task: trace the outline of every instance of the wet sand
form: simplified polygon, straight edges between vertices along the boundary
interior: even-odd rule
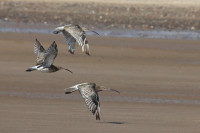
[[[111,132],[120,133],[124,132],[129,133],[161,133],[181,133],[186,132],[195,133],[199,133],[200,117],[200,68],[200,54],[199,52],[200,48],[199,41],[143,39],[104,37],[92,36],[88,36],[91,52],[91,56],[87,56],[82,53],[79,46],[76,47],[75,55],[71,55],[66,52],[67,48],[64,37],[60,35],[36,34],[4,33],[0,33],[0,44],[1,48],[0,57],[0,82],[1,86],[0,97],[0,112],[1,116],[0,123],[0,133],[12,133],[16,132],[25,133],[44,133],[57,132],[62,133],[71,132],[75,133],[82,132]],[[66,67],[74,72],[74,75],[64,71],[48,74],[37,72],[25,72],[26,68],[34,65],[35,56],[33,52],[33,45],[36,36],[46,48],[55,40],[57,42],[59,52],[54,64]],[[88,110],[78,92],[70,95],[65,95],[63,89],[82,82],[92,82],[119,90],[121,95],[109,92],[100,92],[101,110],[101,121],[96,121],[94,116]]]
[[[38,23],[46,25],[63,25],[72,23],[77,24],[88,27],[90,29],[102,29],[106,30],[111,29],[126,29],[149,30],[175,30],[182,31],[180,30],[198,31],[200,28],[199,20],[200,22],[200,0],[170,0],[166,1],[160,0],[100,0],[46,0],[0,0],[0,24],[3,22],[9,23],[7,22],[23,23],[27,24]]]

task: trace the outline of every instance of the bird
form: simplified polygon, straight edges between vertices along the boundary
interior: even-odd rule
[[[82,52],[86,51],[85,52],[85,54],[90,55],[89,49],[89,45],[87,40],[86,37],[86,33],[84,32],[89,31],[91,30],[88,30],[88,29],[84,27],[80,27],[79,25],[75,24],[69,24],[67,25],[61,26],[54,29],[53,33],[56,34],[60,33],[61,31],[65,37],[68,44],[69,45],[68,50],[71,54],[74,54],[75,48],[75,44],[77,41],[79,45],[82,46]],[[100,35],[96,32],[94,31],[90,31],[96,33],[98,35]]]
[[[101,86],[94,84],[96,83],[80,83],[82,84],[78,84],[68,88],[64,89],[65,90],[65,94],[69,94],[78,90],[80,93],[82,97],[85,101],[87,108],[91,111],[93,115],[96,114],[96,120],[100,120],[100,104],[98,92],[106,90],[110,91],[114,91],[115,92],[120,93],[120,92],[114,89],[103,87],[105,86]]]
[[[28,72],[30,72],[36,70],[46,73],[50,73],[55,72],[59,70],[65,70],[71,72],[69,73],[74,73],[71,70],[58,66],[53,65],[54,60],[56,57],[58,53],[57,45],[55,41],[53,42],[47,50],[44,49],[40,42],[36,39],[35,41],[34,48],[34,52],[37,56],[36,63],[36,65],[31,67],[26,70]]]

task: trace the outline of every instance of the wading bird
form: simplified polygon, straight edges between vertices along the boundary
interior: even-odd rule
[[[59,70],[66,70],[72,73],[72,71],[68,69],[61,67],[53,65],[54,60],[56,57],[58,52],[57,47],[57,43],[56,45],[55,41],[52,43],[50,47],[49,47],[46,51],[43,47],[40,42],[36,39],[36,41],[34,45],[34,52],[37,56],[36,63],[36,65],[27,69],[26,71],[28,72],[36,70],[43,72],[49,73],[58,71]]]
[[[90,55],[89,49],[89,45],[87,40],[86,37],[86,33],[84,32],[89,31],[91,31],[85,28],[86,27],[81,27],[78,25],[68,24],[70,25],[67,25],[55,28],[53,32],[54,34],[58,34],[58,33],[62,32],[65,37],[68,44],[69,45],[68,50],[71,54],[74,54],[76,40],[81,47],[82,45],[82,52],[84,52],[84,50],[87,55]],[[97,32],[93,31],[91,32],[93,32],[99,35]]]
[[[99,86],[94,83],[80,83],[82,84],[78,84],[69,88],[66,88],[65,91],[66,91],[65,94],[69,94],[73,92],[78,90],[83,98],[84,98],[86,105],[88,108],[93,114],[93,115],[96,114],[96,120],[100,120],[100,105],[98,92],[101,91],[107,90],[110,91],[114,91],[118,93],[121,93],[118,91],[113,89],[107,88],[103,86]]]

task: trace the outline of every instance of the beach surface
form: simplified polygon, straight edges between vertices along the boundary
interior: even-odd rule
[[[78,133],[82,132],[93,133],[200,133],[200,46],[199,37],[193,37],[199,35],[200,23],[200,0],[167,0],[169,1],[158,0],[73,0],[0,0],[0,44],[1,48],[0,59],[0,133]],[[90,46],[91,56],[88,56],[81,52],[81,47],[76,44],[76,50],[73,56],[67,51],[68,47],[63,35],[53,35],[52,31],[55,27],[69,23],[78,24],[86,27],[91,30],[101,31],[101,36],[87,36]],[[66,96],[64,89],[77,84],[85,82],[91,82],[118,90],[120,94],[109,92],[99,92],[101,107],[101,120],[97,121],[90,111],[87,108],[82,98],[78,92]],[[25,70],[35,64],[36,56],[33,51],[33,47],[36,37],[41,43],[47,49],[52,42],[56,41],[58,48],[58,55],[54,62],[55,65],[65,67],[74,72],[72,74],[66,71],[59,71],[55,73],[27,72]],[[163,39],[146,39],[149,37],[158,37],[152,34],[160,35]],[[141,38],[131,38],[133,32],[137,32],[136,36]],[[174,40],[166,40],[170,38],[167,34],[173,35]],[[115,31],[120,31],[119,37],[109,37],[117,35]],[[188,34],[184,34],[180,37],[181,32],[189,31]],[[127,35],[126,30],[134,31]],[[110,31],[114,31],[112,34],[106,34]],[[148,30],[148,34],[142,34]],[[173,30],[173,34],[169,33]]]
[[[0,0],[0,24],[5,22],[6,23],[14,22],[17,23],[23,23],[27,24],[38,23],[46,25],[63,25],[72,23],[77,24],[88,27],[89,29],[93,29],[97,30],[102,29],[108,30],[109,29],[124,29],[151,30],[180,30],[199,31],[200,27],[200,0],[168,0],[166,1],[160,0],[99,0],[46,0]]]
[[[0,33],[0,44],[1,48],[0,57],[0,85],[0,112],[1,116],[0,123],[0,133],[51,133],[56,132],[63,133],[70,132],[77,133],[84,132],[91,133],[95,132],[100,133],[104,132],[117,133],[161,133],[182,133],[186,132],[195,133],[200,133],[200,75],[200,51],[199,41],[151,39],[117,38],[113,37],[91,36],[88,37],[91,53],[90,57],[81,52],[81,47],[77,45],[75,55],[68,54],[65,39],[62,35],[24,33]],[[78,92],[70,95],[65,95],[63,89],[84,82],[94,82],[100,85],[119,90],[122,94],[117,94],[110,92],[100,92],[101,112],[101,121],[96,121],[92,113],[88,111],[83,100]],[[53,64],[68,68],[74,72],[73,74],[65,71],[59,71],[55,73],[25,72],[27,68],[34,65],[36,57],[32,48],[36,37],[46,48],[55,40],[58,45],[58,55]]]

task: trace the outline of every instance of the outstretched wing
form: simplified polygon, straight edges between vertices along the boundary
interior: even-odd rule
[[[98,106],[100,106],[99,99],[98,95],[93,95],[88,98],[85,98],[85,101],[86,105],[90,111],[94,114],[96,113]]]
[[[66,31],[64,29],[63,34],[64,35],[69,46],[69,48],[68,49],[71,54],[74,54],[75,47],[76,39],[72,36]]]
[[[47,50],[47,52],[46,50],[44,57],[45,55],[44,61],[42,65],[45,67],[49,67],[53,64],[54,60],[56,57],[58,52],[57,45],[55,42],[55,40],[51,45]]]
[[[89,84],[84,84],[79,86],[79,89],[80,93],[85,100],[86,105],[90,111],[94,114],[96,113],[96,118],[99,119],[100,119],[100,105],[98,93],[95,90],[95,88],[96,84],[94,83],[87,83]]]
[[[85,50],[86,54],[90,55],[89,54],[89,45],[85,35],[86,35],[84,30],[78,25],[72,25],[68,26],[64,26],[66,27],[64,28],[66,32],[67,32],[77,41],[80,46],[82,46],[82,52],[84,52]],[[86,44],[86,49],[85,47]]]
[[[44,59],[45,51],[45,50],[39,41],[36,39],[36,41],[34,45],[34,52],[37,56],[36,63],[38,65],[42,63]]]

